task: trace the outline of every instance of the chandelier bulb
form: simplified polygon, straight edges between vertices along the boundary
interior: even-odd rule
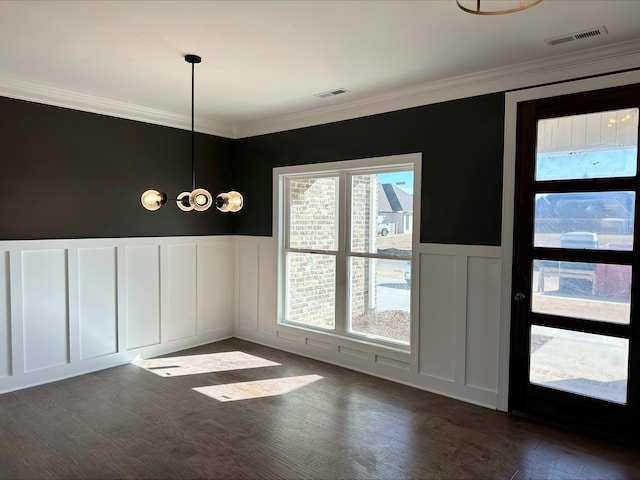
[[[219,211],[224,212],[237,212],[243,208],[243,195],[236,191],[229,191],[231,192],[223,193],[219,194],[216,199],[216,207]]]
[[[193,206],[191,204],[189,200],[190,192],[183,192],[179,194],[177,198],[176,203],[179,209],[183,211],[189,211],[193,210]]]
[[[141,196],[141,203],[144,208],[150,211],[158,210],[161,206],[165,204],[167,200],[166,194],[153,189],[149,189],[144,192]]]
[[[192,191],[189,195],[189,201],[193,209],[197,211],[204,211],[210,208],[213,203],[213,198],[210,192],[203,188],[199,188]]]

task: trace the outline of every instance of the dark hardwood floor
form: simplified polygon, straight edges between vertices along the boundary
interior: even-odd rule
[[[236,339],[232,339],[174,354],[144,368],[131,364],[0,396],[0,479],[118,478],[243,479],[528,479],[640,479],[640,451],[539,424],[530,421]],[[239,351],[275,363],[258,366],[239,364],[225,357],[215,361],[219,371],[204,373],[218,353]],[[193,356],[193,364],[185,366],[179,357]],[[227,401],[242,395],[255,398]]]

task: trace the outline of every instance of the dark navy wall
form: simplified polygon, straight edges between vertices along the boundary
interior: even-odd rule
[[[0,97],[0,189],[3,199],[0,203],[0,240],[241,234],[270,236],[272,232],[272,167],[373,157],[419,152],[423,154],[420,240],[426,243],[500,245],[504,104],[504,94],[499,93],[452,101],[323,125],[236,140],[201,134],[196,134],[196,161],[198,184],[215,194],[233,189],[241,191],[245,197],[245,208],[237,214],[222,214],[214,209],[203,212],[181,212],[172,203],[153,213],[144,210],[139,201],[140,193],[149,188],[156,188],[172,196],[191,188],[190,132],[183,130]]]
[[[272,167],[374,157],[419,152],[423,154],[420,240],[424,243],[487,245],[500,245],[501,229],[502,181],[504,115],[504,94],[500,93],[451,101],[323,125],[242,139],[235,143],[234,162],[235,187],[245,194],[245,209],[234,217],[236,235],[272,235]]]
[[[213,209],[203,212],[180,212],[174,203],[154,212],[145,211],[140,203],[140,195],[146,189],[155,188],[175,197],[179,192],[191,190],[191,132],[183,130],[0,97],[0,240],[26,239],[209,235],[233,233],[233,219]],[[197,133],[195,146],[198,185],[208,189],[215,195],[231,188],[232,140]]]

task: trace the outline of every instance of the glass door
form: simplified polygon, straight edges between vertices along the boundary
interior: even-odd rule
[[[510,386],[510,410],[583,429],[629,438],[636,434],[631,427],[638,419],[639,370],[638,321],[633,317],[638,304],[638,250],[637,223],[639,178],[638,173],[638,124],[640,100],[640,86],[630,86],[526,102],[519,106],[516,178],[516,203]]]

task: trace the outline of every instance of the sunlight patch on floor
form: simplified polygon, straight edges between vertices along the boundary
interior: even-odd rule
[[[147,359],[148,360],[136,359],[131,363],[163,377],[169,377],[228,371],[244,369],[278,366],[281,364],[239,351],[232,351],[198,355],[181,356]]]
[[[324,377],[317,375],[305,375],[303,376],[289,377],[237,383],[199,387],[194,388],[195,391],[202,393],[221,402],[226,402],[282,395],[293,391],[317,381]]]

